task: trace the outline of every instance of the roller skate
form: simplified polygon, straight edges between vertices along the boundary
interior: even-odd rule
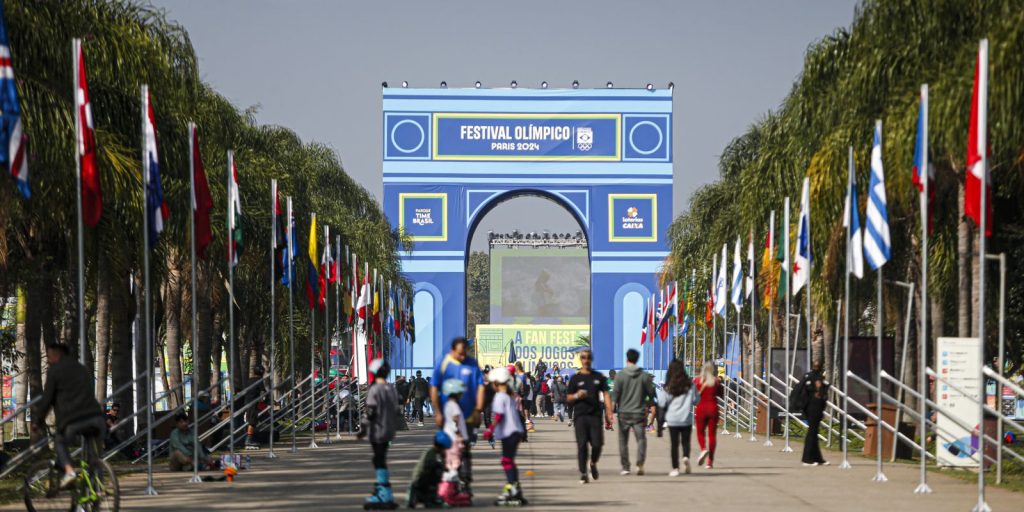
[[[503,491],[494,502],[495,506],[517,507],[529,504],[523,496],[519,482],[506,484]]]
[[[399,506],[394,502],[387,469],[377,469],[376,474],[377,480],[374,493],[366,498],[363,505],[364,510],[393,510]]]
[[[438,494],[446,506],[451,507],[464,507],[472,505],[471,496],[463,490],[459,489],[459,482],[449,481],[443,481],[438,488]]]

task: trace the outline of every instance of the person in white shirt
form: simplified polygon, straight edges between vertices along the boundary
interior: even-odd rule
[[[502,447],[501,464],[506,476],[506,484],[495,505],[522,505],[527,503],[523,497],[521,488],[518,478],[518,469],[515,462],[515,458],[518,446],[524,432],[524,429],[512,397],[507,393],[511,376],[507,369],[495,368],[489,373],[488,377],[495,391],[492,407],[494,418],[490,428],[482,434],[485,440],[497,439],[501,441]]]

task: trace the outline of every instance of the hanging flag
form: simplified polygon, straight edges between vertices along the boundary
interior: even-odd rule
[[[26,152],[27,135],[24,129],[12,62],[12,54],[8,38],[3,6],[0,3],[0,165],[5,165],[13,178],[20,193],[27,199],[32,195],[28,179],[28,160]]]
[[[401,307],[401,291],[399,288],[392,296],[393,300],[389,300],[389,315],[391,318],[392,328],[392,334],[399,337],[401,333]]]
[[[318,253],[317,242],[316,215],[314,212],[311,216],[311,223],[309,233],[309,238],[307,256],[307,272],[306,293],[308,305],[311,310],[317,307],[320,292],[319,281],[319,275],[316,263],[315,264]]]
[[[142,164],[143,180],[145,184],[146,196],[146,214],[148,218],[148,246],[151,250],[156,243],[159,235],[163,230],[170,214],[169,209],[164,197],[159,170],[159,163],[154,112],[147,86],[143,86],[145,92],[143,110],[145,118],[143,138],[144,154]]]
[[[324,230],[325,242],[322,254],[318,277],[318,291],[317,302],[318,308],[323,309],[326,307],[327,283],[327,276],[333,261],[333,253],[330,236],[329,226],[325,225]]]
[[[770,216],[769,229],[764,244],[760,274],[765,283],[764,288],[762,305],[764,309],[770,309],[772,308],[779,277],[779,269],[772,255],[772,242],[774,238],[774,210]]]
[[[661,290],[661,305],[659,309],[658,327],[657,330],[659,339],[664,342],[667,338],[669,333],[669,320],[674,313],[672,302],[673,302],[671,286],[666,284],[666,288]]]
[[[411,300],[410,301],[408,312],[407,328],[409,335],[409,340],[410,344],[414,344],[416,340],[416,331],[414,317],[414,306]]]
[[[376,338],[382,333],[382,327],[380,313],[380,293],[375,284],[373,292],[372,313],[372,323],[373,333]]]
[[[228,252],[229,263],[233,266],[237,266],[239,262],[240,257],[244,250],[241,222],[242,211],[241,207],[240,192],[238,181],[238,175],[233,153],[234,152],[230,152],[230,180],[228,194],[229,237]]]
[[[96,164],[96,150],[95,135],[87,82],[83,48],[79,39],[73,39],[76,55],[75,92],[77,147],[81,185],[82,219],[84,224],[94,228],[98,224],[102,214],[102,193],[99,174]]]
[[[776,251],[776,260],[781,263],[779,268],[778,291],[780,300],[784,299],[789,290],[790,277],[792,272],[790,261],[790,256],[785,245],[786,239],[789,232],[789,225],[785,229],[776,233],[777,239],[775,243]]]
[[[719,316],[725,317],[727,311],[727,305],[729,301],[728,296],[728,287],[726,279],[727,269],[727,245],[723,244],[721,256],[721,265],[718,272],[715,294],[715,313]]]
[[[985,183],[985,237],[991,236],[993,216],[992,186],[987,166],[987,160],[982,152],[987,150],[987,128],[988,40],[981,40],[976,62],[975,78],[973,88],[966,160],[967,173],[965,179],[965,214],[974,221],[975,226],[981,226],[982,196],[981,198],[982,179]]]
[[[655,338],[656,334],[657,310],[657,299],[654,293],[652,293],[649,298],[650,302],[650,306],[648,309],[649,315],[648,313],[647,324],[648,342],[653,342]]]
[[[876,123],[871,154],[871,175],[868,194],[868,202],[866,214],[866,230],[864,238],[865,255],[868,263],[874,271],[881,267],[890,259],[891,253],[890,239],[884,171],[882,161],[882,150],[881,146],[882,128],[880,119]]]
[[[856,176],[851,157],[851,162],[848,174],[848,189],[845,201],[844,210],[843,227],[849,227],[850,238],[847,242],[847,253],[849,272],[859,278],[863,278],[864,262],[864,255],[863,242],[864,236],[859,216],[859,206],[856,183]]]
[[[710,329],[714,327],[714,302],[713,295],[709,288],[708,300],[707,298],[705,313],[705,323],[706,327]]]
[[[743,275],[742,264],[740,254],[740,238],[737,238],[735,245],[733,261],[733,273],[731,289],[731,301],[738,312],[742,309],[743,299]]]
[[[650,323],[648,320],[649,316],[650,300],[646,298],[643,314],[642,324],[642,328],[640,340],[640,345],[643,346],[648,338]]]
[[[925,189],[925,183],[927,183],[927,198],[921,212],[926,218],[928,234],[932,234],[933,226],[933,206],[935,202],[935,188],[934,169],[930,162],[928,154],[928,85],[922,85],[914,153],[913,172],[913,182],[922,194],[922,200]]]
[[[358,327],[360,332],[365,334],[367,330],[368,311],[367,310],[368,306],[372,307],[371,303],[372,301],[369,280],[369,272],[364,272],[364,279],[361,286],[356,307],[358,319]]]
[[[296,235],[295,222],[294,217],[289,217],[286,213],[285,228],[285,240],[284,249],[281,254],[281,265],[280,266],[283,270],[281,278],[281,284],[290,288],[295,279],[295,268],[294,261],[298,254]]]
[[[809,178],[804,178],[801,199],[801,208],[798,220],[796,244],[792,270],[793,274],[793,288],[792,292],[794,296],[809,282],[810,272],[810,266],[812,261],[810,216],[809,205]]]
[[[210,221],[210,214],[214,205],[201,155],[198,134],[198,127],[194,124],[190,124],[190,136],[192,143],[192,173],[193,185],[192,206],[195,231],[193,235],[195,239],[196,255],[202,258],[205,254],[206,249],[212,241],[212,231]]]

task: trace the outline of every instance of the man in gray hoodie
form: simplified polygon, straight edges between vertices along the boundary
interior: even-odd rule
[[[629,349],[626,354],[627,366],[616,376],[611,394],[618,411],[619,439],[619,446],[622,469],[619,475],[630,475],[630,466],[628,443],[629,430],[633,430],[638,446],[636,475],[644,475],[643,467],[646,455],[646,414],[648,405],[655,396],[655,390],[652,379],[636,364],[640,355],[636,349]]]

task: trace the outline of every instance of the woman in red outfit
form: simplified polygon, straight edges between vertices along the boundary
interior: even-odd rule
[[[694,384],[697,389],[700,398],[696,408],[696,420],[697,440],[702,452],[696,464],[705,465],[705,469],[712,469],[713,465],[716,446],[716,429],[719,417],[717,398],[723,395],[723,387],[717,376],[715,363],[707,360],[703,365],[700,376],[694,379]],[[705,430],[707,434],[707,445],[705,441]]]

